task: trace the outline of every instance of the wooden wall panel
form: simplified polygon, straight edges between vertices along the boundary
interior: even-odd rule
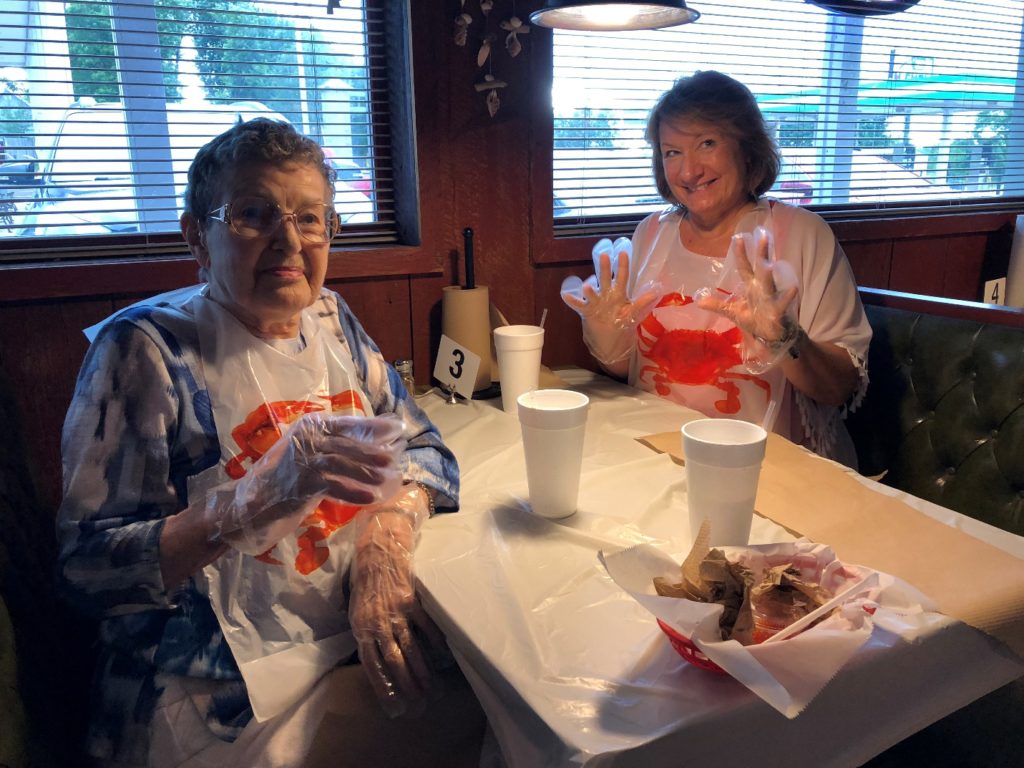
[[[415,378],[418,384],[426,385],[431,382],[433,368],[436,361],[436,353],[440,340],[442,324],[441,315],[441,301],[442,287],[449,283],[442,278],[412,280],[410,287],[411,309],[411,324],[413,336],[413,354]]]
[[[894,241],[890,279],[888,284],[871,286],[909,293],[918,293],[967,300],[980,300],[982,287],[982,267],[985,262],[988,239],[987,234],[967,234],[960,236],[949,236],[937,238],[916,238]]]
[[[41,503],[55,512],[60,500],[61,481],[60,438],[64,417],[74,391],[74,384],[88,343],[81,330],[106,316],[114,309],[109,301],[62,301],[0,306],[0,364],[14,391],[22,417],[25,434],[29,436],[28,457]]]
[[[473,228],[476,284],[488,287],[492,300],[512,323],[536,322],[538,318],[529,286],[531,281],[529,221],[529,186],[526,137],[529,112],[522,107],[529,89],[524,66],[511,66],[507,78],[512,85],[502,91],[500,109],[493,119],[488,114],[481,95],[472,86],[481,76],[473,61],[470,65],[453,69],[452,95],[453,113],[450,140],[457,154],[455,199],[451,201],[455,216],[459,270],[452,283],[465,284],[462,233],[465,227]]]
[[[386,360],[392,363],[395,359],[410,357],[413,351],[411,327],[411,310],[409,290],[409,278],[398,278],[328,283],[328,287],[338,292],[350,307],[366,331],[377,344]]]
[[[892,256],[892,240],[882,240],[880,241],[870,241],[841,243],[849,261],[858,285],[861,286],[883,288],[888,285],[891,268]]]
[[[582,277],[588,276],[582,271],[586,265],[579,266],[546,266],[537,268],[534,277],[534,289],[538,297],[543,297],[543,301],[538,301],[549,308],[545,323],[545,336],[542,360],[547,366],[566,365],[575,365],[590,369],[596,369],[596,364],[583,343],[581,333],[581,322],[579,316],[562,301],[559,293],[561,284],[565,277],[576,275]]]
[[[877,286],[905,292],[911,292],[910,283],[916,284],[916,292],[935,295],[939,294],[944,283],[942,263],[945,253],[944,240],[917,238],[893,243],[893,263],[889,284],[882,286]]]
[[[983,269],[985,264],[988,239],[987,234],[971,234],[957,237],[946,238],[946,258],[944,262],[942,287],[935,295],[950,298],[972,301],[981,301],[983,297]],[[892,290],[900,290],[893,285]]]

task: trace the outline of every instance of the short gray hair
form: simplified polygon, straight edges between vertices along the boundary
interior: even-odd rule
[[[199,149],[188,171],[188,180],[184,195],[184,211],[193,215],[203,228],[206,215],[212,208],[222,179],[230,177],[236,168],[247,163],[265,163],[279,166],[291,162],[310,164],[320,169],[333,197],[336,174],[318,143],[302,134],[288,122],[258,117],[245,122],[241,121],[211,140]]]

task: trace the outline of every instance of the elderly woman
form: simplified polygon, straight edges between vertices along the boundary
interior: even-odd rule
[[[579,289],[563,288],[563,297],[582,317],[585,342],[599,363],[609,372],[711,416],[729,416],[768,425],[777,432],[821,454],[854,465],[856,456],[840,417],[859,403],[867,386],[866,355],[871,334],[847,259],[827,224],[814,213],[763,196],[774,185],[781,159],[751,92],[735,79],[711,70],[678,80],[659,100],[649,116],[646,137],[653,150],[653,170],[659,192],[673,208],[649,216],[637,226],[631,243],[621,244],[614,264],[609,253],[598,256],[598,274]]]
[[[101,646],[89,751],[109,765],[177,765],[199,756],[219,765],[289,765],[300,759],[324,708],[326,673],[357,656],[389,715],[420,707],[431,683],[431,658],[443,642],[413,592],[412,557],[419,527],[436,510],[457,507],[458,471],[455,459],[339,295],[323,287],[330,241],[338,230],[332,174],[320,147],[286,124],[259,118],[233,127],[201,148],[190,168],[181,228],[206,285],[119,313],[102,327],[86,355],[63,431],[64,497],[58,518],[60,579],[69,598],[99,620]],[[266,757],[274,743],[287,743],[286,757]]]

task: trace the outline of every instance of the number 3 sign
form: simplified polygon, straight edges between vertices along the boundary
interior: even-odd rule
[[[433,373],[434,378],[446,386],[453,387],[457,393],[467,399],[471,399],[478,369],[480,364],[480,357],[467,349],[461,346],[448,336],[442,335],[438,350],[437,359]]]

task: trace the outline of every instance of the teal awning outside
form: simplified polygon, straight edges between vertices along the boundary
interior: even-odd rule
[[[1014,100],[1015,78],[984,75],[938,75],[904,80],[891,80],[863,83],[858,87],[857,111],[889,114],[899,110],[912,109],[916,112],[1010,108]],[[783,112],[787,113],[816,112],[823,107],[824,89],[814,88],[787,94],[764,95],[758,98],[759,105],[766,114]]]

